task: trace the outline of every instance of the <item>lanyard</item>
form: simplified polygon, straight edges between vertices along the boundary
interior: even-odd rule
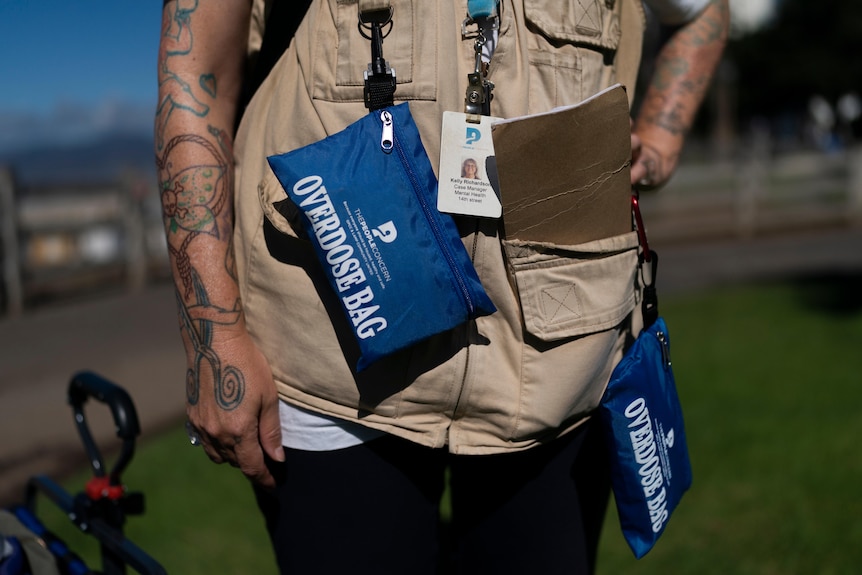
[[[361,34],[371,41],[371,60],[364,74],[364,96],[365,106],[372,111],[393,105],[396,86],[395,71],[383,57],[383,40],[391,29],[393,10],[389,0],[359,0],[359,29]],[[498,27],[498,0],[468,0],[468,14],[462,25],[462,38],[474,38],[475,64],[473,72],[468,74],[468,83],[465,99],[465,112],[469,115],[490,115],[490,106],[494,84],[487,79],[490,64],[483,61],[482,54],[486,41],[485,30]],[[476,24],[476,31],[468,31],[469,26]]]
[[[497,10],[497,4],[498,0],[468,0],[468,14],[469,18],[475,21],[482,18],[488,18],[496,16]]]
[[[494,84],[487,79],[489,68],[489,62],[483,61],[483,49],[487,40],[484,32],[489,29],[494,30],[498,25],[498,16],[497,12],[498,0],[468,0],[467,17],[462,24],[462,38],[474,38],[475,65],[473,71],[467,75],[468,81],[465,98],[465,114],[470,115],[490,115],[490,105],[493,95]],[[469,31],[468,28],[473,24],[477,25],[475,31]]]

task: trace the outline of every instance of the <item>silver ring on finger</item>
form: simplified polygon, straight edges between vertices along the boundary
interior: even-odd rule
[[[200,435],[197,429],[187,420],[185,424],[185,427],[189,441],[191,445],[196,447],[202,445],[202,440]]]

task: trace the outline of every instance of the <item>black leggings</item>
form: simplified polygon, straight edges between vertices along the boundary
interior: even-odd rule
[[[610,493],[606,455],[598,427],[589,423],[551,443],[522,452],[488,456],[454,456],[390,436],[346,449],[321,453],[286,449],[286,463],[271,465],[279,483],[275,493],[256,490],[257,500],[265,518],[282,575],[342,574],[409,575],[446,573],[469,574],[586,574],[594,572],[597,544]],[[448,467],[452,515],[451,522],[439,522],[438,512]]]

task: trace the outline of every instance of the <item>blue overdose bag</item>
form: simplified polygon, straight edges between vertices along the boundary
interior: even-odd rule
[[[681,408],[671,367],[669,334],[664,319],[660,317],[644,329],[615,369],[600,406],[600,411],[611,452],[611,479],[619,518],[624,537],[637,558],[643,557],[654,545],[664,530],[671,514],[693,481]]]
[[[315,247],[316,254],[350,322],[361,352],[356,371],[361,371],[380,358],[473,319],[497,311],[484,290],[451,217],[436,210],[437,181],[406,103],[370,113],[344,130],[311,145],[281,155],[269,156],[268,161],[284,190],[300,212],[304,231]]]

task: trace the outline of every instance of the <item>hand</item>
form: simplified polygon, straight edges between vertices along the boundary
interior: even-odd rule
[[[274,479],[265,464],[264,453],[276,461],[284,461],[276,388],[267,361],[242,327],[227,333],[215,333],[211,347],[198,352],[192,359],[187,381],[188,391],[187,415],[191,424],[199,434],[203,448],[211,460],[217,463],[228,463],[240,469],[248,478],[264,487],[275,487]]]
[[[653,63],[653,72],[643,97],[632,133],[632,156],[631,183],[643,190],[659,188],[667,182],[676,168],[686,135],[691,127],[722,54],[727,39],[730,19],[728,0],[711,0],[692,20],[676,28],[661,45]]]
[[[653,190],[662,187],[670,178],[676,168],[678,155],[674,153],[663,155],[660,147],[653,143],[644,141],[641,135],[632,130],[631,139],[632,152],[631,179],[631,184],[641,190]]]

